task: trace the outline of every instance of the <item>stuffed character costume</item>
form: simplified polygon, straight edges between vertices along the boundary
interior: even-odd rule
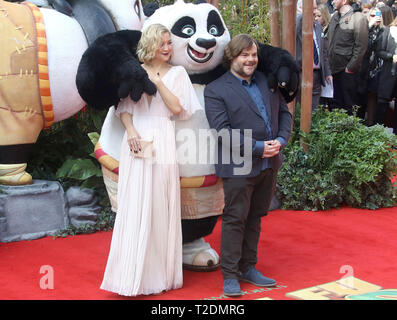
[[[66,119],[81,110],[86,104],[78,92],[75,84],[77,69],[82,55],[88,47],[98,36],[121,29],[141,30],[144,16],[141,1],[119,0],[75,0],[68,2],[64,0],[33,0],[28,2],[16,3],[0,0],[0,40],[1,46],[0,57],[0,184],[15,185],[24,185],[32,183],[32,177],[25,171],[29,157],[30,151],[37,139],[41,130],[50,127],[52,123]],[[52,9],[50,5],[58,10]]]

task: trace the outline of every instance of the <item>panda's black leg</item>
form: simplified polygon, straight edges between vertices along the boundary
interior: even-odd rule
[[[212,233],[217,222],[218,216],[214,216],[205,218],[190,220],[182,220],[183,250],[183,268],[189,270],[203,272],[212,271],[218,269],[220,265],[218,253],[204,240],[204,237]]]
[[[212,216],[207,218],[187,220],[182,220],[182,228],[183,244],[188,243],[211,234],[217,222],[218,216]]]
[[[31,150],[34,144],[30,143],[26,144],[10,145],[0,146],[0,184],[11,185],[24,185],[32,183],[32,176],[25,171]]]

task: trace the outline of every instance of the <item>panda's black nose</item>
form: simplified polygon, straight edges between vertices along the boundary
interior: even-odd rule
[[[215,46],[216,44],[216,39],[208,39],[198,38],[196,41],[196,43],[197,45],[206,49],[209,49]]]

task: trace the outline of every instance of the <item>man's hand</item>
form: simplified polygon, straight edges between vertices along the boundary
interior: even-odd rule
[[[280,141],[276,140],[271,140],[269,141],[265,141],[264,146],[264,151],[262,155],[262,158],[270,158],[278,154],[280,150],[281,146],[281,145]]]

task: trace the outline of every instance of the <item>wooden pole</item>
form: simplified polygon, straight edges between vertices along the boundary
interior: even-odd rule
[[[309,0],[303,1],[302,20],[302,73],[301,96],[301,130],[307,133],[309,133],[311,125],[312,105],[313,74],[313,10],[313,1]],[[308,147],[302,140],[301,144],[305,151],[308,151]]]
[[[278,0],[269,0],[269,4],[270,24],[271,44],[271,45],[276,47],[280,47],[280,35],[279,18],[280,10]]]
[[[282,48],[290,52],[293,57],[296,57],[296,12],[297,0],[282,0],[282,35],[281,39],[282,43]],[[291,102],[287,104],[289,109],[294,119],[295,107],[295,100]]]
[[[295,49],[296,43],[296,0],[282,0],[282,48],[287,49],[294,58],[296,55]]]

